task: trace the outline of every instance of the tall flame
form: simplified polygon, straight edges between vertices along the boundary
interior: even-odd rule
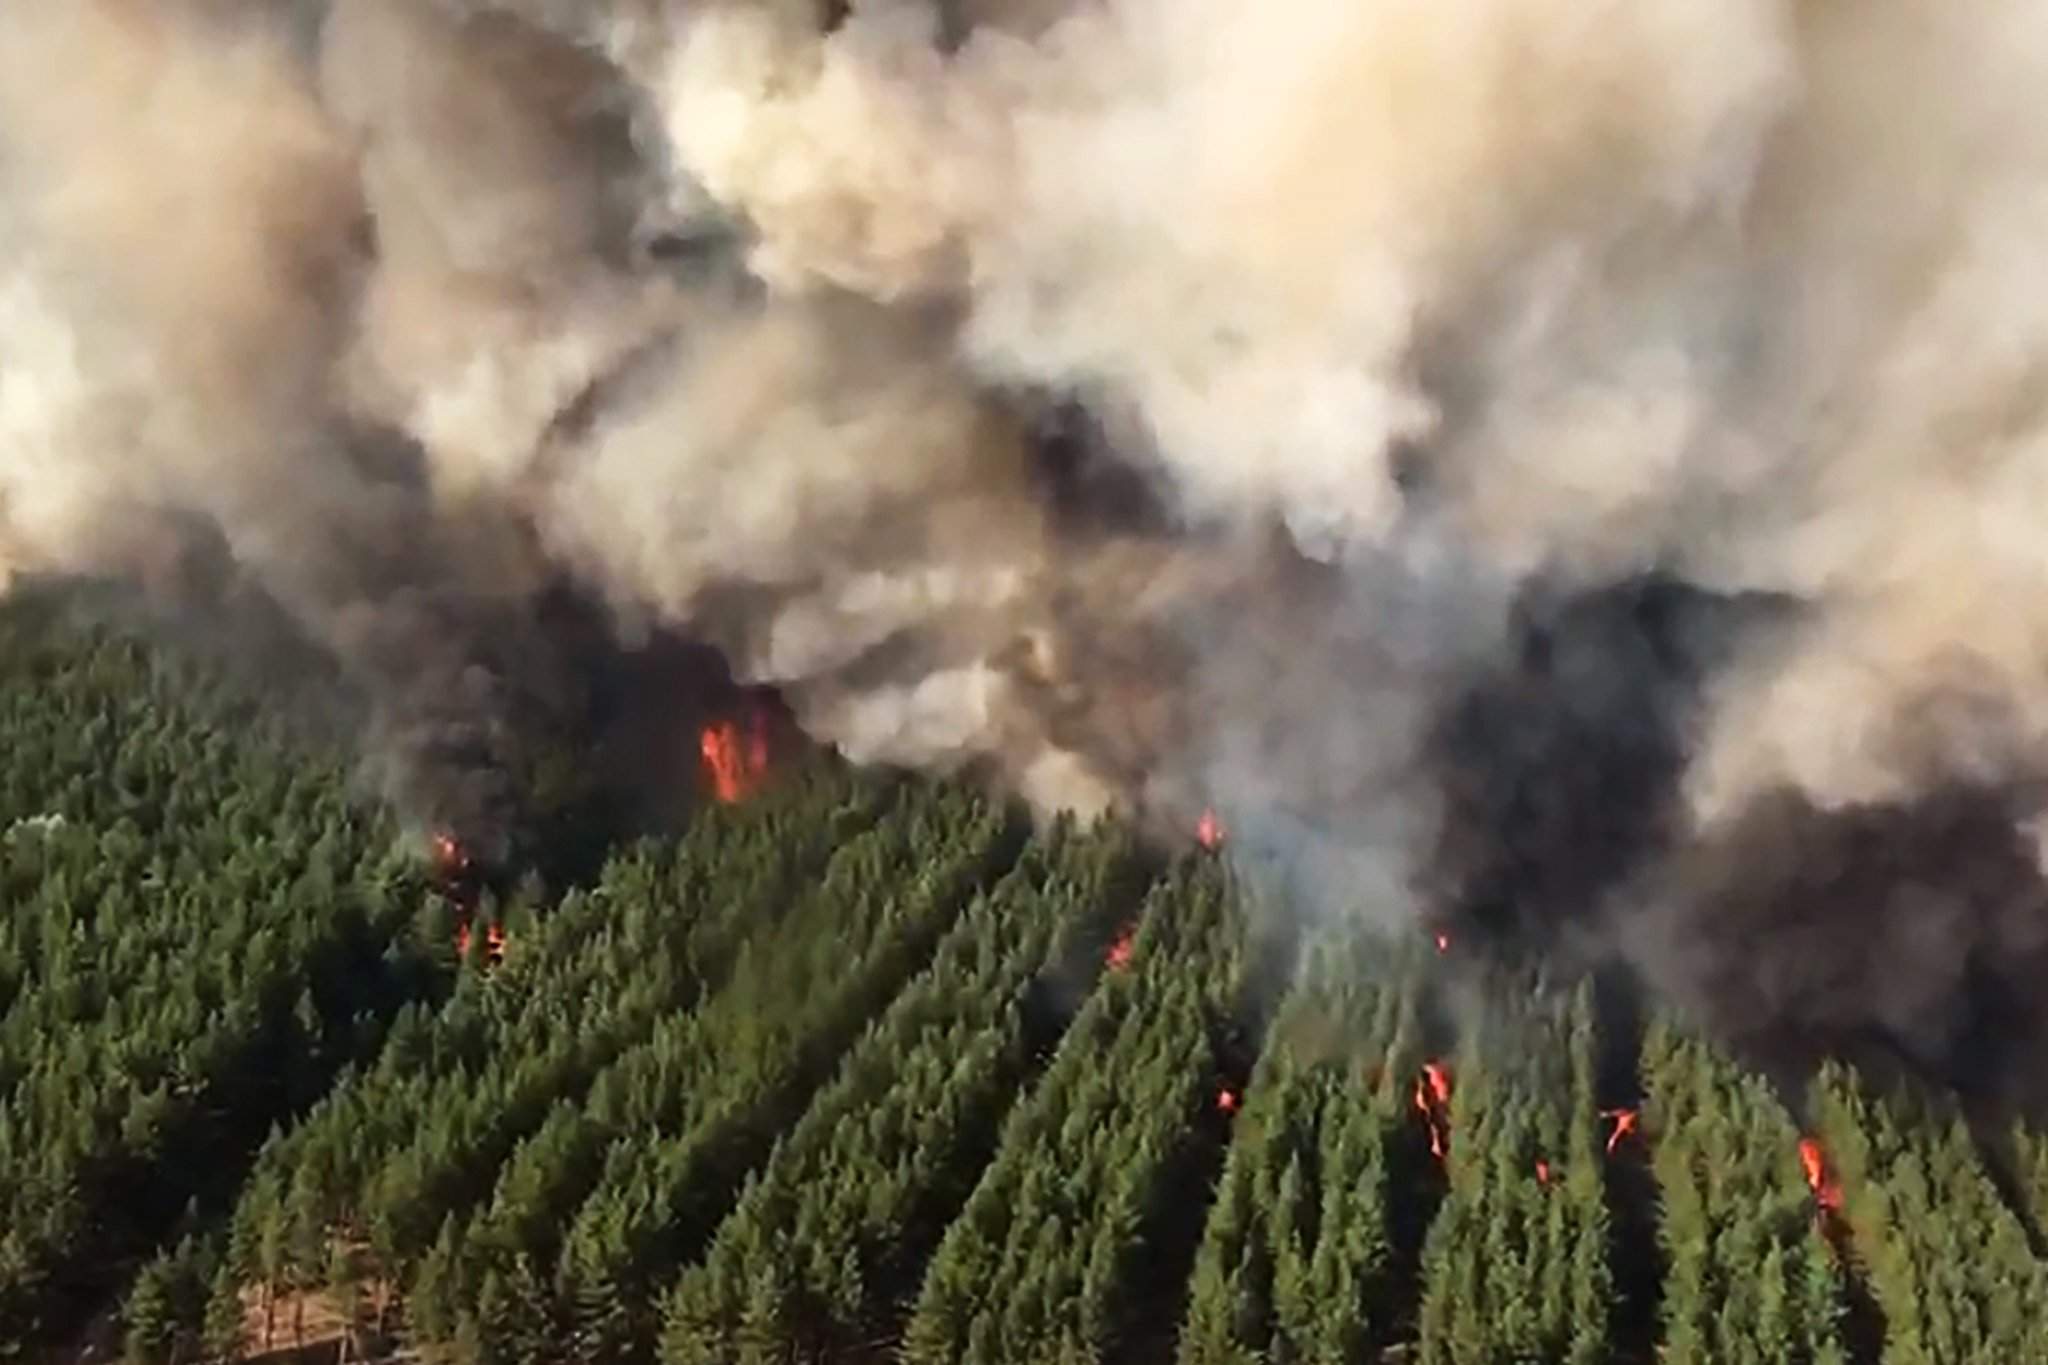
[[[706,725],[700,735],[700,751],[713,794],[721,803],[731,804],[745,799],[756,791],[768,770],[770,760],[768,726],[760,710],[749,711],[746,726],[729,717]]]
[[[1842,1205],[1842,1192],[1838,1183],[1833,1180],[1828,1170],[1824,1150],[1816,1138],[1802,1135],[1798,1148],[1800,1161],[1805,1178],[1821,1209],[1830,1213],[1839,1212]]]
[[[1440,1109],[1448,1106],[1451,1095],[1451,1085],[1450,1076],[1447,1066],[1440,1061],[1432,1060],[1424,1063],[1422,1078],[1435,1102],[1435,1107]]]
[[[1447,1156],[1449,1141],[1448,1107],[1451,1095],[1451,1079],[1447,1065],[1433,1059],[1425,1062],[1415,1084],[1413,1098],[1414,1107],[1422,1115],[1428,1134],[1432,1156],[1441,1162]]]

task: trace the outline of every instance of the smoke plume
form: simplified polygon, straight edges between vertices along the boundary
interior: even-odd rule
[[[493,831],[512,819],[522,727],[573,707],[595,643],[548,613],[566,591],[602,605],[609,650],[675,636],[716,648],[738,681],[778,688],[806,732],[857,759],[984,774],[1044,807],[1121,808],[1179,831],[1216,806],[1245,858],[1280,868],[1317,907],[1391,922],[1454,913],[1610,945],[1692,1000],[1903,1039],[1941,1066],[1984,976],[2038,953],[2040,778],[2048,772],[2048,406],[2048,121],[2048,5],[2034,0],[852,0],[20,0],[0,18],[0,572],[158,577],[198,538],[220,552],[371,700],[373,769],[421,816]],[[1844,899],[1815,889],[1870,880],[1939,890]],[[1738,989],[1736,962],[1792,954]]]

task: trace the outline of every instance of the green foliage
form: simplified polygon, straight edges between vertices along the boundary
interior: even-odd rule
[[[1108,972],[1070,1027],[1042,1081],[1007,1120],[997,1154],[934,1256],[905,1335],[904,1355],[914,1365],[951,1361],[1097,1361],[1110,1358],[1117,1327],[1115,1308],[1142,1251],[1142,1233],[1167,1199],[1184,1196],[1164,1185],[1175,1155],[1190,1139],[1194,1117],[1214,1096],[1210,1035],[1231,1008],[1239,980],[1242,946],[1235,896],[1218,862],[1203,857],[1184,864],[1149,895],[1128,970]]]
[[[338,761],[289,741],[242,700],[31,593],[0,606],[0,1355],[17,1357],[109,1304],[130,1361],[220,1361],[339,1323],[354,1356],[393,1343],[428,1361],[780,1365],[837,1358],[1066,1365],[1122,1359],[1138,1347],[1132,1316],[1177,1308],[1179,1365],[1590,1363],[1606,1359],[1614,1291],[1589,996],[1492,975],[1474,997],[1440,988],[1430,952],[1338,930],[1316,937],[1276,1002],[1239,1114],[1218,1115],[1219,1057],[1248,991],[1245,908],[1223,860],[1191,855],[1160,880],[1127,825],[1026,833],[1018,817],[959,786],[855,775],[824,762],[666,838],[615,849],[592,880],[555,898],[530,883],[499,907],[509,940],[502,964],[454,952],[455,914],[428,890],[390,819],[358,802]],[[1840,1222],[1817,1220],[1791,1118],[1762,1080],[1665,1020],[1638,1058],[1664,1265],[1659,1356],[1670,1365],[1840,1365],[1854,1281],[1882,1309],[1887,1362],[2048,1360],[2048,1280],[1958,1117],[1921,1096],[1875,1097],[1839,1067],[1819,1078],[1811,1111],[1845,1200]],[[1415,1139],[1419,1019],[1459,1023],[1442,1204],[1425,1234],[1393,1172]],[[2022,1126],[2010,1133],[2012,1192],[2036,1231],[2048,1223],[2048,1144]],[[1137,908],[1129,963],[1105,969],[1105,948]]]
[[[1842,1186],[1843,1209],[1873,1294],[1885,1316],[1885,1360],[1906,1365],[1947,1365],[1951,1362],[2048,1359],[2048,1270],[2033,1255],[2018,1217],[2007,1207],[1984,1169],[1963,1120],[1914,1090],[1875,1097],[1852,1071],[1830,1063],[1815,1082],[1812,1102],[1826,1151]]]
[[[1406,1119],[1405,1094],[1396,1080],[1412,1067],[1414,965],[1375,937],[1317,943],[1275,1020],[1255,1070],[1197,1258],[1177,1356],[1182,1365],[1218,1365],[1267,1360],[1333,1363],[1362,1359],[1388,1331],[1394,1306],[1388,1299],[1387,1153],[1390,1134]]]
[[[743,1347],[762,1358],[801,1338],[822,1348],[855,1343],[883,1312],[887,1296],[917,1263],[953,1209],[1010,1096],[1029,1067],[1025,1014],[1037,975],[1096,950],[1089,936],[1129,890],[1134,862],[1127,832],[1077,836],[1060,827],[1033,845],[1003,882],[977,901],[941,944],[932,964],[871,1029],[746,1190],[715,1236],[706,1260],[686,1273],[669,1298],[662,1356],[668,1362],[721,1362]]]
[[[202,1173],[231,1174],[233,1166],[192,1161],[251,1140],[283,1108],[324,1088],[335,1064],[357,1050],[378,991],[406,968],[385,954],[422,890],[393,855],[394,829],[350,801],[345,772],[278,743],[262,726],[158,664],[134,642],[72,626],[46,602],[30,597],[0,610],[0,1022],[0,1334],[0,1356],[53,1331],[51,1283],[92,1275],[172,1222]],[[139,1359],[163,1353],[193,1322],[182,1298],[174,1327],[164,1306],[190,1286],[166,1278],[182,1261],[158,1258],[136,1282],[128,1337]]]
[[[1559,994],[1498,989],[1467,1033],[1453,1070],[1447,1195],[1424,1245],[1419,1352],[1423,1365],[1480,1365],[1529,1360],[1588,1365],[1606,1358],[1612,1286],[1607,1259],[1608,1222],[1592,1072],[1593,1024],[1589,991]],[[1538,1161],[1546,1163],[1548,1179],[1538,1176]]]
[[[1712,1045],[1661,1019],[1650,1031],[1640,1064],[1646,1093],[1641,1132],[1651,1148],[1661,1203],[1660,1238],[1668,1263],[1662,1303],[1664,1359],[1672,1365],[1773,1365],[1777,1362],[1841,1362],[1846,1354],[1840,1334],[1841,1284],[1799,1161],[1799,1133],[1762,1078],[1746,1073]]]

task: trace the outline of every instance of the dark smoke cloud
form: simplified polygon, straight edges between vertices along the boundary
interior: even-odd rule
[[[589,764],[660,808],[669,770],[631,762],[737,683],[776,687],[806,732],[857,759],[984,774],[1044,807],[1122,808],[1179,833],[1216,805],[1244,857],[1281,870],[1315,910],[1399,924],[1440,915],[1611,949],[1728,1025],[1832,1037],[1873,1030],[1930,1066],[1954,1069],[1988,1019],[2026,1017],[2038,778],[2048,766],[2048,623],[2040,531],[2048,316],[2035,262],[2048,220],[2048,5],[1974,0],[1459,0],[854,0],[25,0],[0,13],[0,571],[162,578],[197,544],[299,636],[367,705],[367,768],[412,813],[504,847],[526,819],[545,742],[601,735]],[[1884,930],[1857,939],[1855,906],[1877,898]]]

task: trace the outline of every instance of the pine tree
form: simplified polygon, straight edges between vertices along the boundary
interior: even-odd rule
[[[128,1359],[140,1365],[153,1365],[168,1360],[176,1334],[172,1279],[174,1268],[168,1257],[160,1255],[147,1262],[139,1273],[123,1307],[124,1347]]]

